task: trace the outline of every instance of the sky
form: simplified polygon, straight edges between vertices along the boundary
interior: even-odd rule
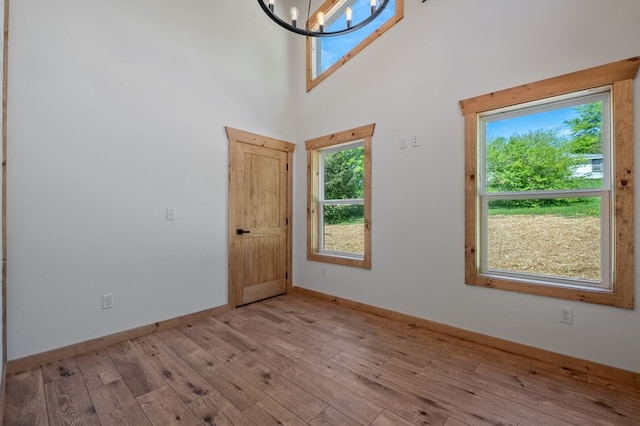
[[[573,107],[564,107],[556,110],[548,111],[497,121],[488,122],[486,128],[486,139],[489,140],[494,137],[508,137],[514,134],[524,134],[531,130],[544,129],[542,130],[560,129],[559,134],[568,136],[569,132],[564,125],[564,121],[577,116]]]
[[[391,17],[395,15],[395,0],[390,0],[384,11],[375,20],[364,27],[354,32],[334,37],[317,38],[316,41],[320,46],[322,58],[321,62],[321,73],[343,56]],[[352,7],[353,11],[352,21],[354,25],[360,22],[370,15],[370,0],[356,0]],[[346,19],[343,12],[332,24],[327,27],[326,31],[334,31],[342,29],[346,27]]]

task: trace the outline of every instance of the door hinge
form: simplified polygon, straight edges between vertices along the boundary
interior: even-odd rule
[[[285,279],[288,279],[288,272],[286,272],[285,275]]]
[[[285,221],[285,225],[288,225],[288,218],[286,218]]]
[[[287,162],[286,167],[287,172],[289,170],[289,166]]]

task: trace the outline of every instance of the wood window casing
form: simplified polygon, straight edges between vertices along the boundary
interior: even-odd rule
[[[395,0],[395,15],[389,19],[377,28],[368,36],[323,72],[314,77],[314,73],[313,69],[314,63],[313,57],[314,45],[314,41],[313,37],[307,37],[306,42],[306,89],[308,93],[311,90],[342,66],[398,22],[403,18],[403,0]],[[318,12],[328,13],[340,0],[326,0],[309,19],[309,27],[314,28],[317,24],[317,18]]]
[[[307,259],[309,260],[367,269],[371,269],[371,145],[375,124],[367,125],[313,139],[305,141],[307,153]],[[362,259],[353,258],[322,253],[320,245],[320,210],[319,206],[320,184],[320,150],[326,148],[361,140],[363,141],[364,151],[364,250]]]
[[[640,65],[640,56],[620,61],[460,101],[460,105],[465,118],[465,280],[466,284],[619,307],[634,309],[634,255],[633,136],[633,81]],[[490,276],[480,273],[478,260],[479,256],[478,189],[479,176],[478,157],[478,125],[480,113],[595,88],[611,85],[611,96],[613,139],[612,188],[613,192],[612,243],[613,284],[611,290],[607,291],[539,284],[532,282],[515,281],[507,278]]]

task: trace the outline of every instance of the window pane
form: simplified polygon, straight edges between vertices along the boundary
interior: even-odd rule
[[[313,40],[316,44],[317,59],[315,72],[315,76],[318,76],[345,55],[387,21],[395,15],[395,1],[391,0],[382,13],[375,20],[359,30],[346,34],[334,37],[317,38]],[[345,10],[347,5],[351,6],[353,11],[352,20],[355,23],[360,22],[370,15],[370,0],[356,0],[348,2],[334,14],[327,19],[327,31],[336,31],[346,28],[346,23]]]
[[[324,176],[324,200],[351,199],[359,199],[364,198],[364,146],[351,147],[340,151],[327,153],[323,154]]]
[[[544,275],[563,278],[593,281],[599,282],[601,278],[601,230],[600,197],[595,197],[576,198],[505,200],[493,200],[489,202],[487,268],[491,270]]]
[[[505,114],[509,118],[501,119],[489,116],[485,122],[485,146],[486,179],[485,183],[487,192],[513,192],[537,190],[555,190],[602,187],[603,169],[603,158],[602,139],[603,131],[602,108],[603,101],[599,100],[574,106],[557,108],[523,115]]]
[[[364,255],[364,205],[325,205],[323,208],[323,221],[324,225],[323,234],[324,245],[323,250],[330,251]]]

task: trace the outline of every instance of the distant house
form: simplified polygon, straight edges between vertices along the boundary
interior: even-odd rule
[[[576,177],[581,177],[593,179],[599,179],[603,177],[603,154],[580,154],[574,155],[582,160],[580,164],[576,166],[572,176]]]

